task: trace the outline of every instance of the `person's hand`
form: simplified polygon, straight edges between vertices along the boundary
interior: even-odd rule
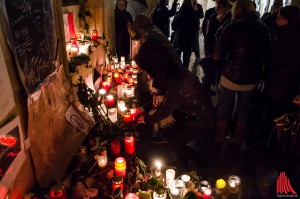
[[[145,124],[144,117],[145,116],[141,116],[137,117],[137,124]]]
[[[300,106],[300,95],[298,95],[294,98],[293,102],[298,105]]]

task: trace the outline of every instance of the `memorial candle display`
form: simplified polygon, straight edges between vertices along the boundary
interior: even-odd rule
[[[72,45],[71,48],[71,57],[77,56],[77,52],[78,50],[76,45]]]
[[[215,188],[216,192],[219,192],[220,193],[224,191],[226,187],[226,182],[222,179],[218,179],[216,182],[216,187]]]
[[[167,169],[166,172],[166,184],[168,188],[170,188],[173,181],[174,181],[175,177],[175,170],[173,169]]]
[[[238,193],[240,189],[241,180],[240,179],[238,176],[233,175],[231,176],[230,176],[228,180],[228,184],[227,188],[228,192],[233,193]]]
[[[185,174],[181,176],[181,180],[185,182],[186,182],[190,181],[191,177],[188,175]]]
[[[110,107],[114,106],[115,102],[113,95],[107,95],[106,98],[106,102],[107,106],[111,106]]]
[[[135,141],[134,137],[132,133],[126,133],[124,139],[125,150],[126,154],[130,155],[134,153],[135,149]]]
[[[106,148],[104,147],[100,147],[97,151],[97,156],[98,166],[101,168],[105,168],[108,162]]]
[[[204,199],[210,199],[211,198],[212,190],[209,188],[205,188],[207,187],[203,188],[202,192],[203,190],[203,193]]]
[[[102,89],[105,89],[107,93],[110,89],[110,83],[106,81],[105,81],[103,82],[102,83]]]
[[[135,121],[136,119],[136,117],[137,113],[136,108],[132,108],[131,110],[130,108],[130,113],[132,121]]]
[[[128,193],[125,197],[125,199],[139,199],[138,195],[137,195],[134,193]]]
[[[106,94],[106,89],[102,89],[104,88],[100,89],[99,90],[99,94],[102,96]]]
[[[124,178],[126,177],[126,162],[125,158],[121,157],[117,157],[115,160],[114,164],[115,168],[115,174],[118,176],[120,176]]]
[[[123,178],[120,176],[115,176],[112,181],[112,187],[114,192],[119,186],[123,192],[123,186],[124,188],[123,182]]]
[[[50,190],[50,199],[67,199],[66,191],[64,186],[62,185],[55,185],[51,187]]]
[[[114,75],[115,82],[118,84],[121,84],[121,80],[120,75],[118,72],[115,72]]]
[[[125,101],[123,100],[118,100],[117,106],[118,108],[118,112],[121,113],[124,109],[125,105]]]
[[[120,148],[120,142],[116,140],[114,142],[113,140],[110,144],[112,153],[112,155],[119,155],[120,154],[120,150],[121,146]]]
[[[165,188],[162,186],[160,186],[157,188],[156,189],[153,193],[153,199],[166,199],[167,196]]]
[[[161,174],[161,167],[162,165],[160,161],[156,161],[155,163],[156,167],[155,174],[156,176],[160,176]]]

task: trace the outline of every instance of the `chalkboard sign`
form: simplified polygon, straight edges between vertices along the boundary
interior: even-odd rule
[[[13,43],[18,61],[25,78],[25,86],[28,92],[29,93],[33,93],[40,83],[50,74],[55,70],[54,59],[55,61],[55,47],[53,26],[52,7],[50,0],[26,0],[18,1],[6,0],[5,2],[8,20],[11,32]]]

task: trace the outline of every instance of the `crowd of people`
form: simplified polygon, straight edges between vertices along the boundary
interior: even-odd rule
[[[299,106],[300,82],[300,12],[299,7],[292,5],[283,6],[282,0],[275,0],[270,12],[260,16],[253,1],[249,0],[215,0],[216,6],[206,11],[204,16],[202,6],[196,1],[184,0],[181,6],[178,10],[177,0],[174,0],[170,11],[167,6],[169,0],[159,0],[150,18],[139,14],[133,21],[128,31],[132,39],[139,40],[141,44],[140,48],[134,58],[139,67],[148,78],[145,84],[149,85],[148,91],[153,94],[153,102],[149,108],[140,108],[138,122],[144,128],[148,127],[152,129],[150,137],[162,140],[177,154],[177,165],[186,162],[187,154],[191,154],[185,144],[200,136],[216,145],[228,143],[238,150],[243,150],[255,142],[266,142],[274,125],[273,120],[286,113],[297,111],[297,102]],[[204,57],[200,62],[204,75],[201,80],[189,70],[189,66],[191,54],[194,50],[196,58],[200,59],[199,46],[199,33],[204,35]],[[256,109],[263,107],[264,114],[254,116],[261,117],[260,129],[256,129],[258,133],[254,135],[249,132],[249,108]],[[213,86],[220,91],[219,103],[213,105],[211,98]],[[260,99],[258,104],[252,104],[254,97]],[[204,17],[201,31],[200,29],[200,19]],[[175,16],[170,24],[170,16]],[[170,27],[173,33],[169,33]]]

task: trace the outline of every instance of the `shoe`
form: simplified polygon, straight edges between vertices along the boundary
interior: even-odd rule
[[[167,144],[168,142],[165,138],[161,137],[154,137],[153,139],[152,137],[152,142],[156,144]]]

